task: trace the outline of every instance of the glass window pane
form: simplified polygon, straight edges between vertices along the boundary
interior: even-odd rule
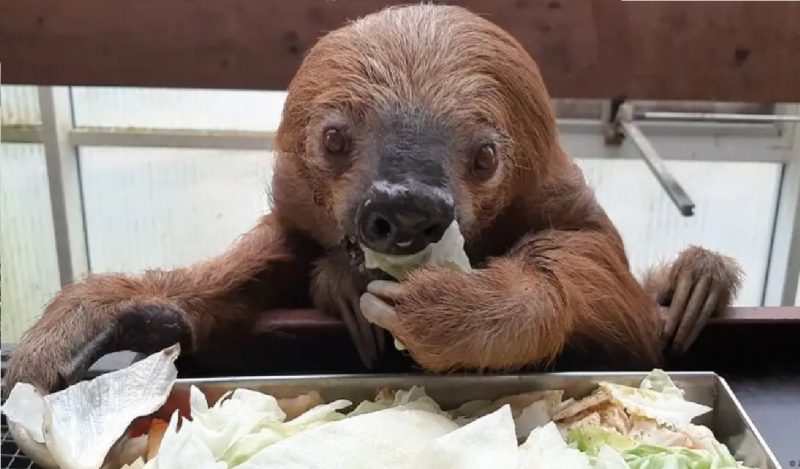
[[[268,211],[267,190],[272,171],[272,157],[271,152],[176,149],[82,147],[80,154],[90,260],[92,272],[123,271],[138,271],[149,268],[182,266],[221,253],[239,236],[255,225],[260,215]]]
[[[38,144],[17,144],[5,143],[0,146],[0,212],[2,219],[0,226],[0,289],[2,293],[2,343],[16,343],[23,333],[40,314],[44,306],[59,288],[59,280],[43,146]]]
[[[147,268],[184,265],[224,251],[235,238],[253,226],[259,215],[267,210],[267,189],[271,174],[272,157],[268,152],[238,151],[112,148],[82,148],[81,158],[92,271],[135,271]],[[779,165],[751,163],[669,162],[675,173],[697,204],[697,214],[690,218],[682,218],[642,162],[635,160],[581,160],[587,178],[597,191],[599,199],[621,231],[634,268],[637,273],[654,264],[671,258],[690,244],[698,244],[733,256],[742,264],[747,275],[736,304],[755,305],[760,303],[763,288],[779,172]],[[737,220],[748,220],[747,226],[741,227]]]
[[[760,305],[763,291],[780,174],[780,165],[769,163],[746,163],[671,161],[667,164],[697,205],[694,217],[682,217],[643,161],[636,160],[601,160],[587,159],[579,161],[589,182],[595,189],[599,200],[622,234],[634,270],[638,273],[657,263],[671,259],[689,245],[695,244],[730,255],[740,262],[746,275],[743,286],[735,302],[740,305]]]
[[[197,129],[263,131],[275,130],[278,126],[286,93],[274,91],[172,89],[100,87],[72,87],[76,126],[103,127],[123,127],[181,129]]]
[[[4,126],[17,125],[32,125],[40,123],[41,119],[38,101],[38,96],[37,87],[32,86],[4,85],[0,87],[0,121]]]

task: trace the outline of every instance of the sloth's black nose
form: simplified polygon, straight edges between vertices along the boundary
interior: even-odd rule
[[[357,222],[361,243],[375,251],[386,254],[400,255],[416,253],[425,248],[428,244],[438,242],[447,228],[454,221],[454,206],[452,194],[448,189],[434,187],[424,184],[409,185],[386,183],[376,183],[370,189],[358,213]]]

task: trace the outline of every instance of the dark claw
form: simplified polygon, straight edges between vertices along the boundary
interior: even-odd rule
[[[720,296],[720,290],[712,286],[701,296],[701,306],[696,308],[697,313],[693,314],[695,317],[694,321],[688,334],[676,340],[676,345],[680,353],[685,353],[692,345],[696,340],[712,315],[717,310]]]
[[[108,327],[90,335],[90,331],[76,330],[45,329],[36,331],[39,335],[24,338],[18,349],[14,350],[3,390],[5,394],[16,382],[28,382],[47,394],[63,389],[83,379],[90,367],[100,358],[109,353],[126,350],[148,354],[154,353],[179,342],[184,350],[191,350],[191,334],[189,325],[183,318],[183,313],[167,305],[142,305],[132,307],[130,311],[121,313],[114,322],[109,322]],[[42,349],[41,343],[47,346],[47,350]]]
[[[360,323],[360,319],[366,322],[359,311],[352,308],[347,301],[340,301],[341,316],[346,326],[363,364],[369,369],[373,369],[377,356],[376,343],[372,336],[367,336]]]
[[[167,305],[147,305],[122,315],[119,319],[115,328],[114,342],[111,347],[116,350],[129,350],[141,353],[152,354],[176,343],[180,343],[183,350],[191,350],[192,344],[192,339],[190,327],[184,319],[183,314]]]
[[[694,325],[697,321],[709,290],[710,281],[707,277],[703,277],[696,284],[692,290],[689,300],[680,317],[680,324],[674,336],[672,346],[673,353],[682,353],[686,345],[686,340],[692,330]]]

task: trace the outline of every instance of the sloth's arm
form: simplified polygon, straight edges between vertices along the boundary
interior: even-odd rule
[[[179,341],[185,354],[205,348],[212,334],[221,331],[229,333],[248,327],[254,312],[280,307],[290,291],[307,273],[296,255],[298,251],[272,216],[266,216],[228,251],[219,257],[184,268],[168,271],[149,271],[140,276],[115,275],[97,275],[64,288],[47,307],[43,315],[26,334],[12,355],[4,390],[9,390],[15,382],[28,382],[45,391],[53,391],[79,380],[96,359],[109,352],[123,350],[151,353]]]
[[[485,268],[466,274],[442,268],[421,270],[401,284],[372,284],[370,291],[378,295],[362,297],[362,308],[368,316],[390,329],[423,367],[438,371],[461,369],[516,369],[532,364],[544,364],[554,359],[567,345],[587,344],[586,353],[617,357],[633,363],[654,364],[659,360],[661,323],[653,301],[631,275],[619,239],[601,232],[549,230],[525,237],[505,256],[494,260]],[[381,307],[378,297],[395,299],[393,307]]]

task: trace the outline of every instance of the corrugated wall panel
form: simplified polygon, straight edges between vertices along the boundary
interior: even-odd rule
[[[2,343],[15,342],[40,314],[43,307],[59,288],[59,281],[43,146],[30,144],[13,144],[3,143],[0,147],[0,280],[2,318]]]

